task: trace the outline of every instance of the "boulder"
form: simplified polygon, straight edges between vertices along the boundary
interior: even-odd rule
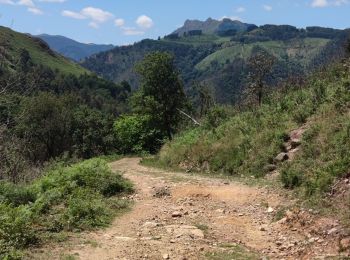
[[[165,227],[166,231],[171,234],[177,238],[184,237],[189,237],[193,239],[202,239],[206,236],[204,236],[204,232],[198,228],[194,226],[180,225],[171,225]]]
[[[281,153],[279,154],[275,157],[274,161],[278,163],[278,162],[282,162],[288,160],[289,157],[287,153]]]
[[[178,211],[175,211],[172,213],[172,217],[176,218],[181,217],[182,217],[182,213]]]
[[[267,211],[265,212],[269,213],[273,213],[274,211],[275,210],[271,207],[268,207]]]

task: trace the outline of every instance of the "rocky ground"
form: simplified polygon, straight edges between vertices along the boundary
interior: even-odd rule
[[[321,217],[315,211],[293,207],[294,201],[267,187],[249,186],[240,183],[182,173],[175,173],[141,166],[138,158],[128,158],[110,164],[113,170],[124,172],[124,176],[133,181],[136,187],[136,193],[129,198],[135,202],[130,211],[117,218],[113,224],[105,230],[82,234],[70,239],[69,243],[48,249],[43,249],[41,253],[36,255],[36,259],[59,259],[63,257],[70,259],[163,259],[299,259],[325,259],[331,257],[346,256],[346,250],[350,244],[347,231],[334,219]]]

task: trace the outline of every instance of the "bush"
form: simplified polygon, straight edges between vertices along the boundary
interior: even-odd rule
[[[146,115],[130,115],[128,116],[122,116],[115,122],[114,127],[115,134],[117,141],[118,146],[120,151],[125,154],[132,153],[140,153],[143,151],[153,153],[157,151],[163,142],[163,137],[160,131],[154,126],[150,117]]]
[[[31,210],[28,206],[24,206],[14,207],[4,204],[0,204],[0,257],[4,257],[9,254],[13,253],[19,249],[23,249],[30,245],[35,244],[38,240],[33,227],[33,218]]]
[[[57,189],[63,191],[63,195],[67,195],[73,192],[77,188],[84,188],[89,189],[106,196],[112,196],[118,193],[131,191],[131,184],[119,175],[112,172],[106,162],[101,159],[91,159],[74,165],[69,167],[60,167],[50,172],[36,183],[39,194],[44,194],[49,191]]]
[[[93,159],[66,167],[57,165],[54,169],[49,170],[45,176],[37,180],[32,184],[28,186],[19,186],[3,182],[0,182],[0,256],[7,256],[11,259],[16,256],[16,250],[21,250],[37,242],[38,239],[34,232],[59,232],[63,230],[83,230],[105,226],[110,223],[117,210],[127,206],[126,203],[122,203],[118,197],[112,198],[112,196],[132,191],[132,185],[120,175],[112,172],[105,161],[100,159]]]
[[[228,107],[222,106],[216,106],[211,109],[208,112],[206,116],[204,125],[209,129],[212,129],[217,127],[229,118],[232,113],[233,112],[230,112]]]
[[[298,171],[291,169],[287,169],[289,170],[284,170],[281,174],[281,180],[285,188],[292,189],[293,189],[300,186],[302,183],[302,173],[301,173]]]
[[[26,186],[16,185],[15,184],[2,181],[0,181],[0,203],[6,204],[14,206],[24,205],[35,201],[35,194],[30,190]]]
[[[76,229],[81,230],[93,228],[98,227],[103,227],[110,223],[113,216],[113,214],[108,204],[101,195],[95,193],[94,191],[86,189],[77,189],[73,193],[68,200],[67,205],[67,210],[64,215],[64,220],[66,224],[66,228],[69,230]]]

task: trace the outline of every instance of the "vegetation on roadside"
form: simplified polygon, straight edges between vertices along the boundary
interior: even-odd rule
[[[7,182],[0,182],[0,258],[13,259],[21,255],[20,251],[36,244],[40,244],[42,239],[49,234],[56,234],[67,231],[79,231],[107,226],[118,211],[127,207],[128,202],[121,199],[121,195],[132,191],[132,184],[117,173],[113,173],[105,161],[100,159],[94,159],[69,166],[56,166],[52,169],[47,170],[44,175],[30,184],[17,185]]]
[[[118,152],[113,126],[114,122],[120,114],[128,110],[127,100],[131,90],[129,84],[125,82],[117,84],[102,79],[91,73],[76,73],[72,68],[71,73],[54,68],[47,63],[36,60],[39,55],[46,57],[44,61],[60,63],[61,59],[66,62],[61,66],[70,69],[68,65],[73,63],[54,53],[41,41],[26,35],[10,31],[9,29],[0,28],[0,36],[10,34],[9,38],[0,37],[0,160],[0,179],[5,179],[16,183],[35,179],[39,175],[43,165],[52,160],[75,161],[86,159],[102,155],[114,154]],[[15,37],[18,41],[14,41],[11,37]]]
[[[302,86],[292,85],[271,93],[265,97],[260,107],[233,109],[234,115],[228,115],[222,107],[214,107],[203,122],[201,127],[191,129],[179,134],[162,148],[158,156],[158,163],[162,165],[176,167],[180,166],[190,170],[219,172],[230,175],[240,175],[261,177],[269,173],[269,165],[273,163],[275,156],[284,150],[284,143],[288,140],[290,131],[310,121],[310,126],[303,138],[302,149],[297,158],[291,162],[286,162],[281,165],[282,169],[281,179],[286,188],[294,188],[299,187],[304,190],[306,196],[323,194],[328,191],[335,179],[346,176],[350,168],[349,143],[350,80],[349,61],[335,65],[314,75]],[[215,122],[211,119],[214,112]]]

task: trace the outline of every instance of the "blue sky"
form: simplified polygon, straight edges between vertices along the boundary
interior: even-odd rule
[[[17,31],[35,34],[46,33],[56,35],[63,35],[82,42],[107,43],[118,45],[128,44],[146,38],[156,38],[170,33],[183,24],[186,19],[197,19],[204,20],[209,17],[219,19],[226,17],[260,25],[265,24],[288,24],[300,27],[315,25],[337,28],[350,28],[350,0],[225,0],[85,0],[0,0],[0,25],[11,27]]]

